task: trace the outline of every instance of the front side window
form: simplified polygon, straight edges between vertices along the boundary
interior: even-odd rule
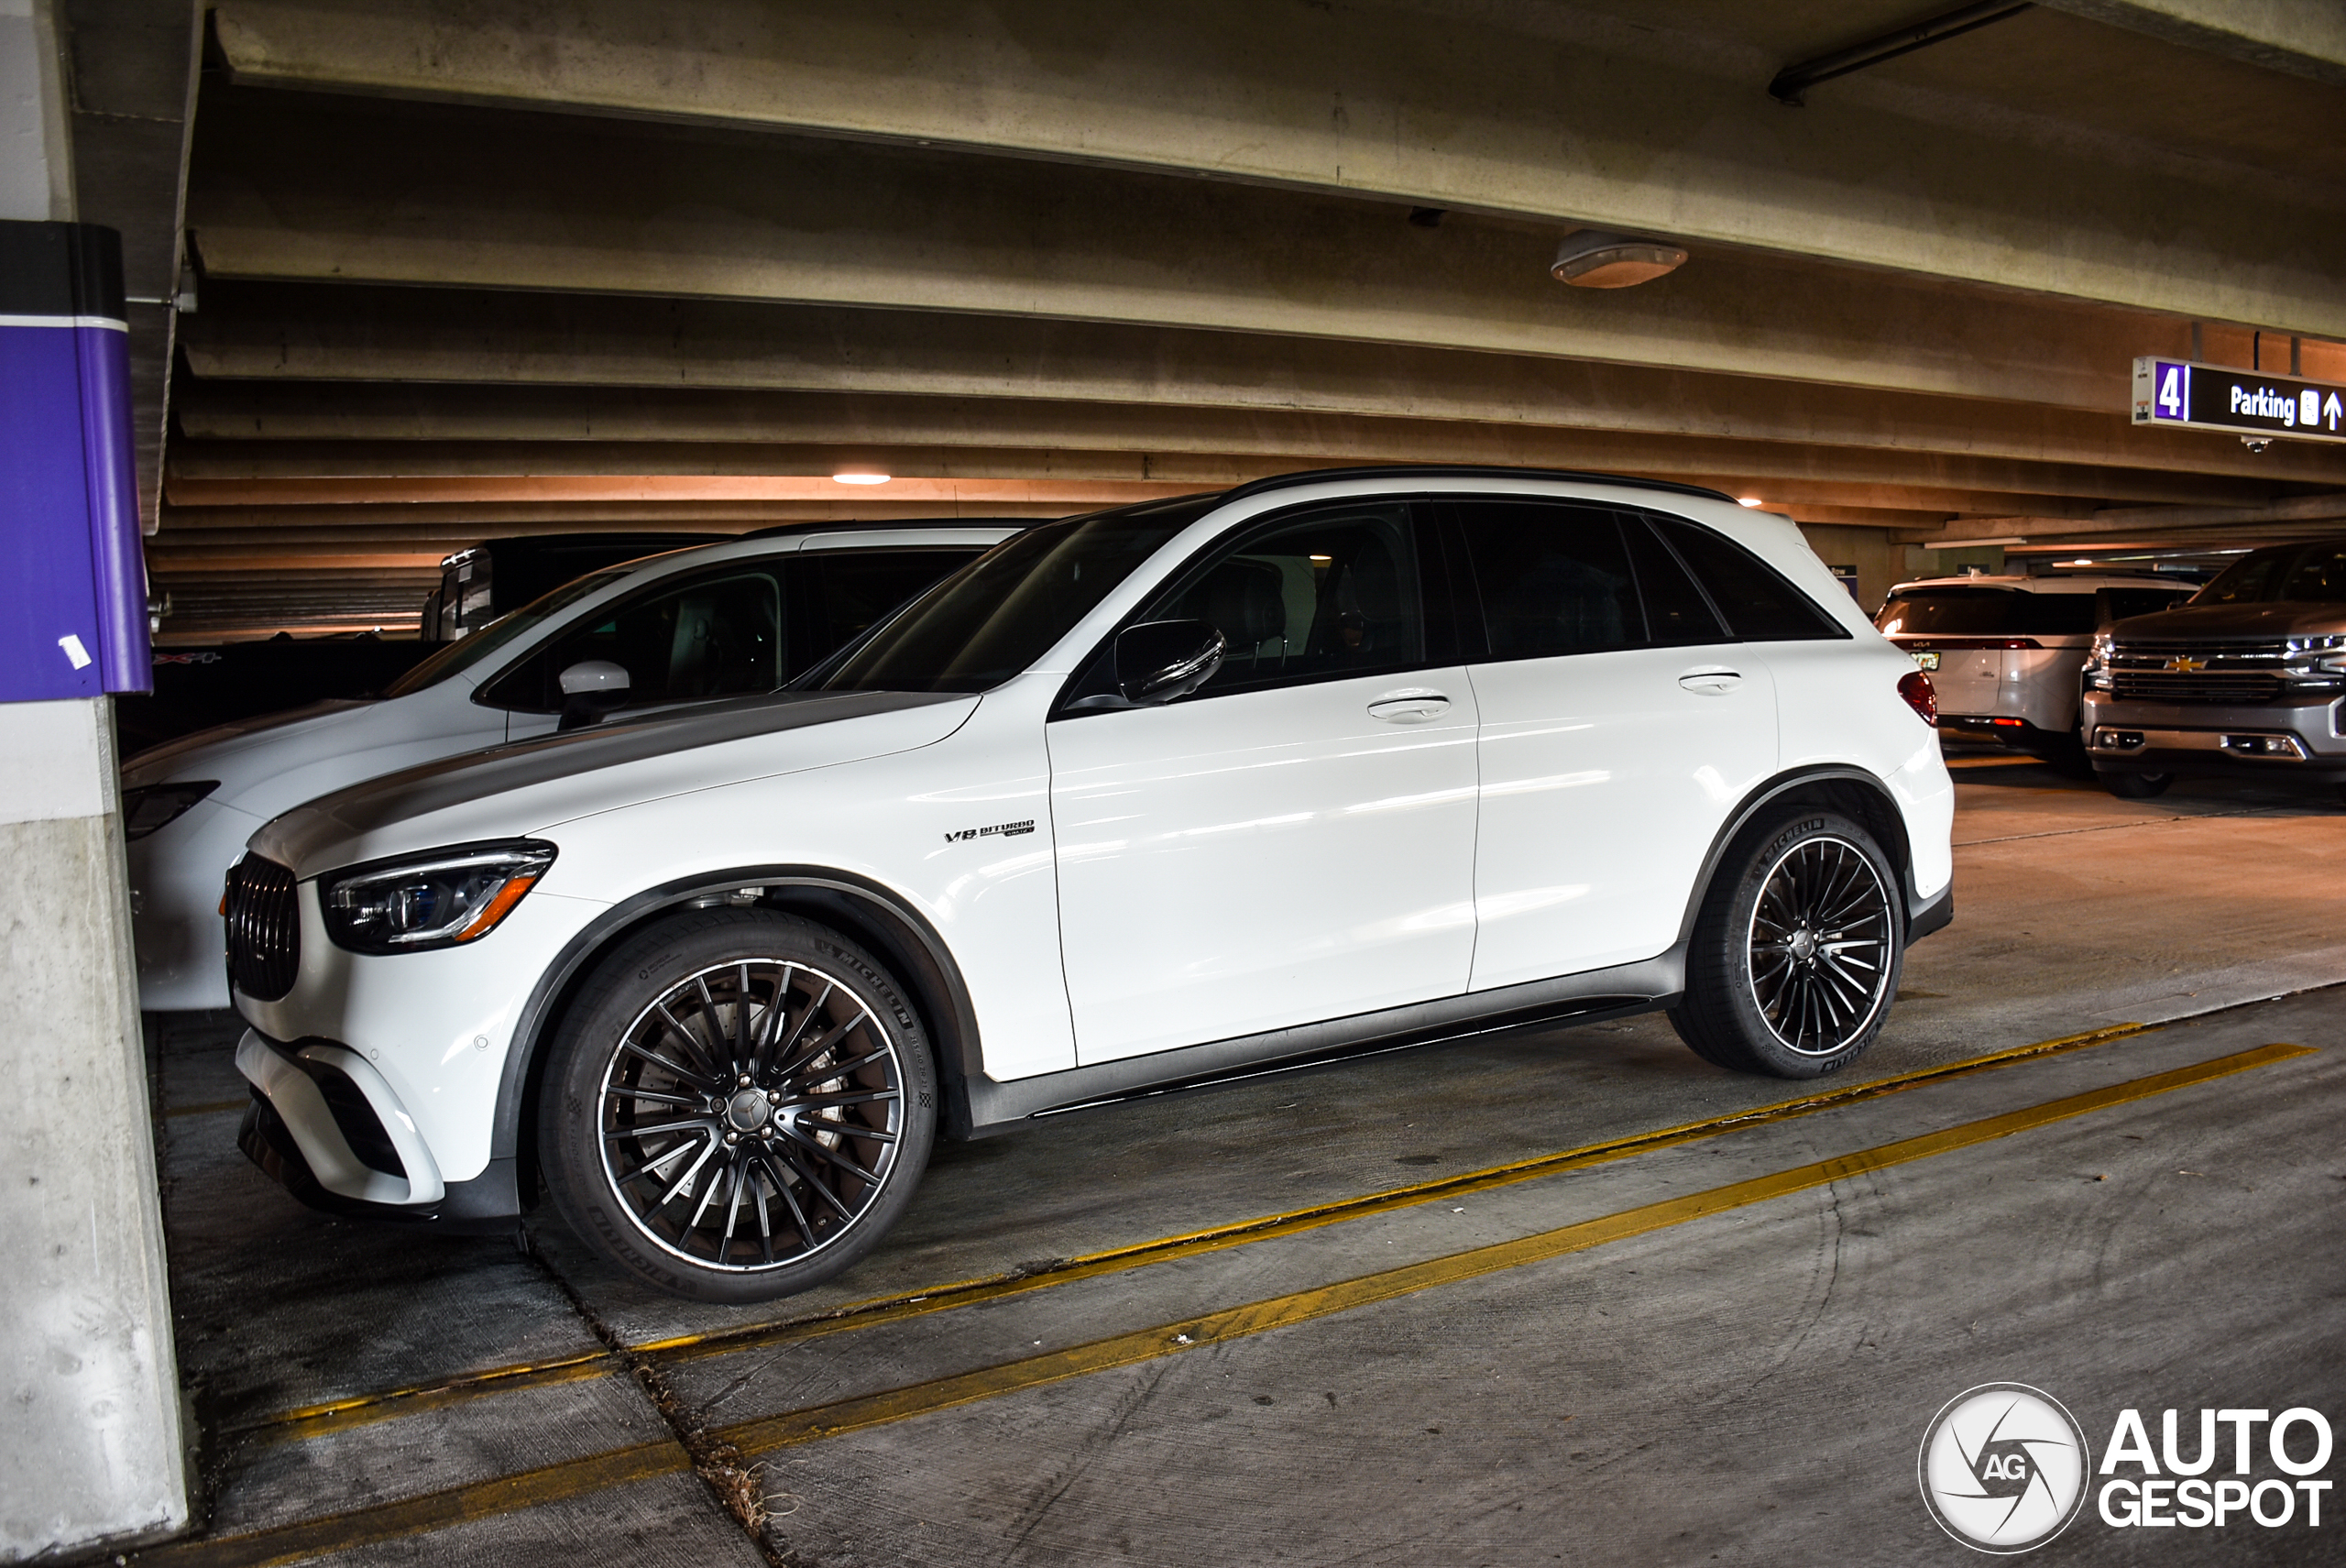
[[[1315,510],[1305,518],[1287,520],[1211,554],[1137,617],[1141,621],[1203,620],[1222,633],[1226,646],[1222,666],[1197,695],[1202,696],[1418,667],[1425,662],[1427,641],[1415,538],[1409,507],[1397,502]]]
[[[916,598],[830,669],[809,674],[809,689],[834,691],[984,692],[1019,674],[1044,654],[1149,556],[1220,501],[1217,495],[1148,503],[1037,526],[1006,542]]]
[[[629,671],[629,708],[772,691],[784,679],[782,594],[773,567],[735,569],[674,583],[591,614],[484,689],[480,701],[512,711],[548,713],[563,709],[559,674],[575,663],[594,659],[615,663]]]

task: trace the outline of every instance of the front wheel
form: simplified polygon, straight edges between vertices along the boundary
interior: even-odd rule
[[[2175,781],[2175,775],[2170,773],[2144,773],[2102,772],[2097,774],[2099,781],[2110,795],[2122,799],[2146,799],[2164,795]]]
[[[1683,1040],[1708,1061],[1731,1069],[1795,1080],[1836,1071],[1862,1054],[1879,1034],[1902,970],[1904,917],[1895,873],[1873,838],[1858,823],[1831,811],[1803,810],[1771,817],[1740,834],[1718,870],[1698,916],[1689,953],[1685,997],[1668,1015]]]
[[[857,946],[815,924],[771,911],[722,909],[665,921],[631,939],[605,959],[568,1014],[554,1046],[541,1102],[540,1154],[551,1197],[565,1222],[608,1260],[663,1291],[703,1299],[747,1303],[793,1294],[833,1277],[870,1252],[906,1206],[926,1165],[936,1125],[934,1066],[918,1017],[888,971]]]

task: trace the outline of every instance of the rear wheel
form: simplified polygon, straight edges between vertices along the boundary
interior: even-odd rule
[[[1772,817],[1738,836],[1706,894],[1689,950],[1686,997],[1668,1015],[1682,1038],[1705,1059],[1735,1070],[1796,1079],[1829,1074],[1860,1056],[1879,1034],[1902,970],[1904,917],[1894,871],[1870,835],[1858,823],[1831,811],[1801,810]]]
[[[740,1302],[788,1296],[833,1277],[870,1252],[904,1208],[925,1168],[935,1128],[935,1069],[917,1016],[892,976],[867,953],[825,927],[771,911],[725,909],[695,914],[648,929],[607,958],[565,1019],[548,1064],[540,1123],[542,1157],[550,1194],[565,1220],[608,1260],[661,1289],[703,1299]]]
[[[2170,773],[2144,773],[2102,772],[2098,773],[2099,782],[2114,796],[2126,799],[2148,799],[2163,795],[2173,784],[2175,776]]]

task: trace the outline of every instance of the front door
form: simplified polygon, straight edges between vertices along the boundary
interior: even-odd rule
[[[1136,620],[1206,620],[1225,635],[1223,667],[1196,694],[1165,706],[1064,713],[1048,726],[1063,953],[1080,1062],[1092,1063],[1461,993],[1473,964],[1476,713],[1473,692],[1448,641],[1446,616],[1427,617],[1417,528],[1408,504],[1380,501],[1281,519],[1209,553]]]

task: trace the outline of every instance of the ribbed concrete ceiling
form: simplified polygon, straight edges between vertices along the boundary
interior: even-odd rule
[[[699,0],[226,0],[212,13],[186,201],[202,308],[182,317],[153,576],[175,604],[166,632],[409,621],[442,554],[488,535],[619,523],[702,529],[821,518],[1062,512],[1321,464],[1434,459],[1588,467],[1689,478],[1763,499],[1885,576],[1902,544],[2005,539],[2101,549],[2231,543],[2346,526],[2346,447],[2132,429],[2124,414],[2133,356],[2185,351],[2198,323],[2206,359],[2285,369],[2294,335],[2306,375],[2346,380],[2346,23],[2330,8],[2117,0],[2047,5],[1776,104],[1763,90],[1777,69],[1920,19],[1911,4],[1200,0],[1190,5]],[[1547,276],[1559,237],[1583,225],[1667,237],[1694,253],[1680,272],[1629,291],[1572,290]],[[852,464],[894,475],[890,486],[851,490],[828,477]]]

